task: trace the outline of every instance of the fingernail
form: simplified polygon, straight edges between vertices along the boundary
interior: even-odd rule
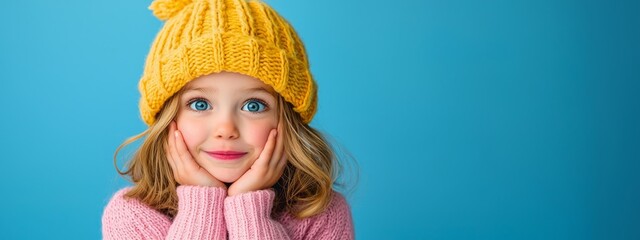
[[[180,136],[179,135],[178,131],[174,131],[174,136],[176,137]]]

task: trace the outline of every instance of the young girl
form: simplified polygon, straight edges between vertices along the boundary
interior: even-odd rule
[[[315,113],[317,101],[316,85],[311,75],[304,47],[293,28],[269,6],[259,1],[231,0],[155,0],[150,7],[156,17],[166,21],[153,43],[139,85],[141,96],[139,105],[142,118],[150,128],[124,142],[117,150],[139,139],[143,142],[129,163],[126,171],[118,173],[130,176],[134,186],[119,190],[110,200],[103,213],[102,230],[105,239],[353,239],[354,235],[350,209],[344,198],[332,189],[336,176],[336,157],[322,135],[308,125]]]

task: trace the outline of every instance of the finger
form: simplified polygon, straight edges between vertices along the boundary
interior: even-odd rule
[[[269,162],[273,153],[275,145],[277,130],[273,129],[272,129],[270,133],[264,148],[258,158],[254,164],[254,165],[265,168],[269,166]]]
[[[287,161],[286,158],[281,158],[283,159],[279,159],[277,166],[274,168],[272,174],[273,174],[271,178],[274,182],[273,183],[277,182],[283,175],[287,165]]]
[[[168,146],[168,151],[169,153],[168,158],[169,158],[173,168],[174,177],[178,182],[180,178],[180,173],[182,169],[182,164],[177,154],[175,144],[175,122],[171,122],[167,138]]]
[[[286,166],[288,161],[286,155],[286,154],[284,155],[279,159],[276,169],[281,170],[283,170],[285,166]]]
[[[165,142],[163,145],[163,146],[167,160],[172,170],[175,171],[175,166],[173,160],[173,158],[170,153],[170,150],[168,142]]]
[[[284,141],[283,126],[281,121],[278,125],[277,132],[278,133],[276,143],[275,149],[270,161],[270,164],[269,164],[271,168],[277,168],[281,159],[284,154]]]
[[[190,153],[187,148],[182,135],[180,131],[176,129],[175,133],[176,147],[177,153],[181,160],[182,160],[183,166],[185,171],[192,172],[192,173],[198,170],[200,167],[195,161]]]

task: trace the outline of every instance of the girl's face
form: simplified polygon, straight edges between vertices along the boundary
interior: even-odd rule
[[[261,153],[266,143],[270,131],[276,128],[278,123],[276,105],[276,94],[271,87],[257,79],[243,74],[228,72],[222,72],[199,77],[193,80],[184,87],[183,93],[180,97],[180,105],[176,121],[178,130],[183,134],[184,140],[189,151],[197,163],[217,179],[223,182],[230,183],[240,178],[251,166]]]

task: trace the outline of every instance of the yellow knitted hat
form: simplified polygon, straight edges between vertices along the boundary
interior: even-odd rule
[[[142,120],[149,125],[153,124],[164,103],[190,81],[200,76],[223,71],[235,72],[255,77],[270,86],[286,100],[294,105],[294,110],[300,114],[305,123],[309,123],[315,114],[317,102],[317,88],[310,71],[305,49],[297,34],[290,24],[270,7],[261,1],[229,0],[155,0],[149,7],[158,19],[167,20],[152,44],[139,85],[141,96],[139,104]]]

